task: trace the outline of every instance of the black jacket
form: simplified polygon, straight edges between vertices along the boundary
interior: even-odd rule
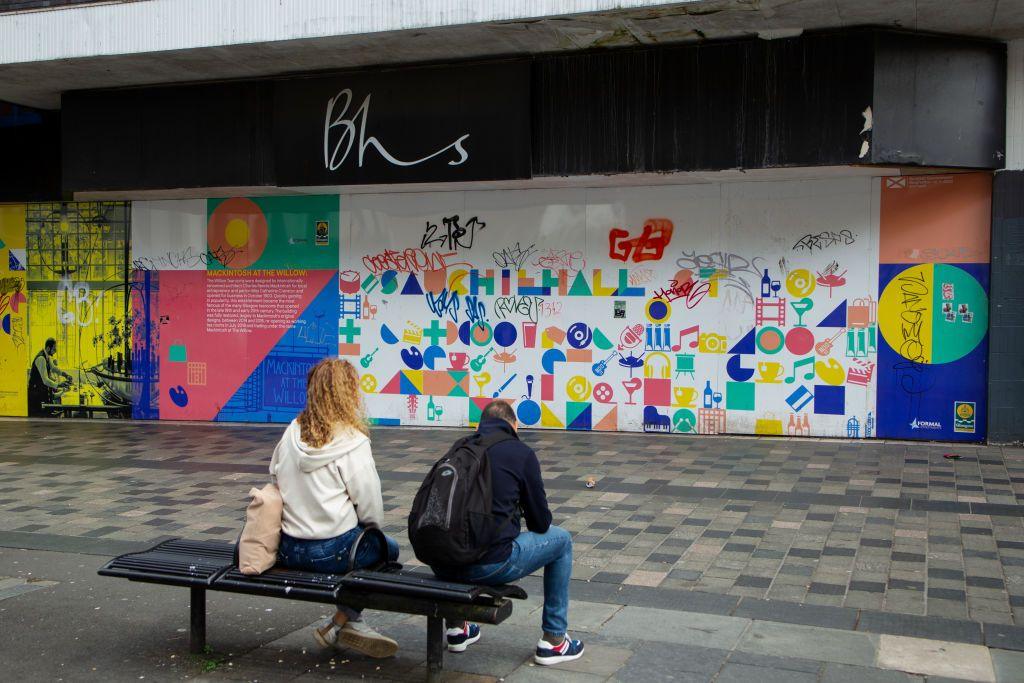
[[[500,519],[512,518],[510,522],[503,525],[491,548],[480,560],[479,564],[491,564],[505,561],[511,553],[512,543],[521,532],[520,511],[525,519],[527,530],[538,533],[545,533],[551,525],[552,517],[547,501],[538,459],[533,450],[519,440],[512,426],[500,419],[491,419],[480,422],[478,433],[486,434],[496,431],[505,431],[513,438],[496,444],[488,450],[492,479],[492,513]]]

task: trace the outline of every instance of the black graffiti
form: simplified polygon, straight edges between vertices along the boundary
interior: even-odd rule
[[[492,253],[494,261],[499,268],[522,269],[531,253],[535,251],[535,245],[531,244],[524,249],[517,241],[514,246],[509,246]]]
[[[540,310],[543,300],[541,297],[531,296],[511,296],[496,298],[493,305],[494,317],[504,319],[514,314],[520,315],[529,320],[536,323],[540,316]]]
[[[815,249],[822,250],[838,245],[849,245],[855,243],[855,237],[849,229],[843,229],[838,232],[828,231],[824,231],[817,234],[808,234],[799,239],[793,247],[793,251],[802,250],[806,250],[812,253]]]
[[[442,218],[443,230],[435,223],[427,222],[420,248],[424,249],[429,246],[449,250],[456,250],[460,248],[468,249],[472,248],[476,232],[485,228],[486,224],[475,216],[467,220],[465,227],[459,225],[460,218],[457,214],[449,217]]]
[[[218,247],[214,250],[196,251],[190,246],[183,250],[176,252],[169,251],[155,256],[133,258],[131,269],[140,271],[181,270],[205,268],[210,262],[216,262],[226,267],[240,254],[240,250]]]

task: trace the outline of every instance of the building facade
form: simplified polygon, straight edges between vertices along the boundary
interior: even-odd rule
[[[729,2],[715,18],[699,13],[705,3],[565,3],[535,23],[559,27],[513,44],[509,32],[529,24],[512,1],[466,25],[453,2],[446,20],[350,15],[346,26],[319,29],[326,35],[256,35],[212,60],[213,31],[154,36],[160,50],[122,44],[116,56],[76,42],[34,63],[1,54],[9,81],[0,139],[16,140],[26,165],[4,171],[1,207],[0,414],[173,420],[288,421],[302,408],[306,373],[322,357],[340,355],[356,364],[372,421],[385,425],[473,425],[490,399],[509,400],[523,425],[556,429],[980,441],[1021,439],[1016,407],[1021,390],[1012,286],[1022,214],[1018,172],[1004,170],[1014,152],[1021,54],[990,26],[952,36],[805,13],[751,17]],[[122,22],[190,9],[191,2],[148,1],[0,15],[0,28],[50,25],[95,11]],[[30,365],[51,337],[71,384],[41,402],[29,392]],[[607,39],[563,44],[567,26],[590,28]],[[320,12],[325,23],[345,13],[309,2],[293,11]],[[618,25],[670,40],[615,38]],[[162,65],[149,77],[127,74],[148,60]],[[61,86],[77,59],[82,87]],[[373,33],[359,22],[399,22]],[[50,76],[46,88],[31,85],[32,74]]]

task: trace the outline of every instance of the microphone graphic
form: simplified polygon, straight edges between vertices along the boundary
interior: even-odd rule
[[[527,392],[525,396],[526,399],[531,399],[532,395],[532,388],[534,380],[534,376],[532,374],[526,376]]]

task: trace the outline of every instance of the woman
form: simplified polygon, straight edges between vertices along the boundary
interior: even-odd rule
[[[383,506],[380,482],[372,455],[359,387],[359,375],[348,361],[325,358],[310,370],[307,379],[307,401],[305,409],[291,422],[274,451],[270,471],[280,490],[284,502],[279,562],[287,567],[326,573],[343,573],[380,562],[386,552],[388,560],[397,560],[399,549],[395,539],[387,538],[387,548],[381,548],[377,536],[368,536],[360,543],[354,567],[349,566],[350,548],[366,525],[382,526]],[[372,657],[393,656],[399,647],[395,641],[374,631],[361,620],[359,611],[341,606],[336,614],[315,629],[314,638],[322,647],[343,644]]]

